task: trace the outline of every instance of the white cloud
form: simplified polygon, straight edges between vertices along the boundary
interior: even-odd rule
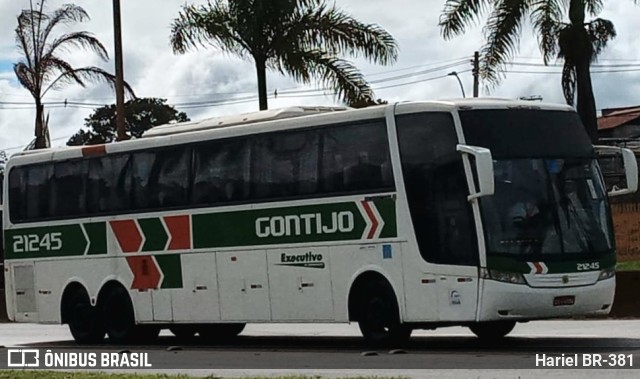
[[[256,92],[255,72],[252,64],[210,49],[204,49],[184,55],[173,55],[169,43],[170,24],[186,0],[139,0],[122,2],[122,15],[126,78],[140,96],[166,97],[172,103],[179,103],[228,98],[230,93],[246,93],[238,96],[254,96]],[[399,43],[400,55],[395,67],[378,67],[359,59],[354,61],[366,73],[377,73],[471,56],[483,43],[481,26],[474,28],[463,36],[446,41],[441,37],[438,22],[445,0],[336,0],[337,5],[364,22],[378,23],[392,33]],[[607,59],[623,59],[639,62],[640,58],[637,48],[635,29],[640,10],[631,0],[607,2],[601,17],[612,19],[617,26],[618,36],[602,56],[600,63],[625,63]],[[594,74],[594,88],[599,108],[635,104],[640,104],[640,72]],[[512,73],[492,92],[492,96],[514,97],[540,94],[548,101],[563,102],[558,75],[537,75]],[[460,97],[458,82],[452,76],[439,79],[375,91],[378,97],[393,101]],[[33,138],[34,109],[0,109],[0,149],[26,144]],[[85,8],[93,20],[78,26],[78,30],[86,30],[95,34],[113,55],[112,9],[110,1],[74,0],[76,4]],[[0,0],[0,61],[15,61],[18,56],[14,40],[15,18],[22,7],[29,3],[25,0]],[[83,126],[83,119],[91,113],[91,109],[58,108],[50,110],[52,138],[60,145],[72,134]],[[113,103],[113,94],[106,85],[90,85],[86,88],[72,86],[47,96],[49,101],[66,99],[99,103]],[[0,102],[28,102],[32,99],[12,78],[12,72],[0,72]],[[249,103],[185,110],[193,119],[223,114],[257,110],[257,100]],[[334,97],[287,97],[269,101],[272,108],[296,104],[334,104]],[[459,71],[468,96],[473,89],[470,72],[462,73],[470,65],[462,65],[450,69],[394,82],[382,83],[378,86],[414,81],[423,78],[443,75],[452,70]],[[113,72],[113,61],[102,63],[94,55],[76,51],[67,56],[75,65],[97,65]],[[539,58],[537,42],[530,30],[525,27],[518,56]],[[269,91],[302,86],[276,73],[268,73]],[[53,9],[69,0],[48,0],[49,9]],[[382,76],[370,76],[371,80],[413,72],[408,70]],[[205,2],[187,0],[188,4]],[[540,58],[530,62],[541,63]]]

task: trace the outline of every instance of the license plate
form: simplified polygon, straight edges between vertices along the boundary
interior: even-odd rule
[[[553,303],[554,306],[563,306],[574,305],[575,303],[575,296],[559,296],[554,298]]]

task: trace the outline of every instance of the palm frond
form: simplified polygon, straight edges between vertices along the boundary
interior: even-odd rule
[[[81,22],[90,20],[88,13],[81,7],[74,4],[63,4],[60,8],[56,9],[51,16],[47,16],[47,24],[42,32],[41,40],[45,41],[48,40],[52,31],[57,25]]]
[[[604,4],[603,0],[583,0],[585,4],[585,8],[586,12],[592,16],[595,16],[601,12],[603,8]]]
[[[279,67],[281,72],[290,75],[295,79],[304,83],[308,83],[314,78],[318,79],[322,85],[333,88],[334,94],[337,97],[348,103],[360,101],[364,99],[375,99],[373,91],[361,72],[351,63],[320,50],[311,50],[309,51],[296,51],[290,53],[279,60]]]
[[[61,89],[64,85],[74,83],[85,87],[85,83],[80,76],[74,74],[74,69],[72,65],[64,60],[54,56],[50,56],[46,59],[41,61],[40,70],[44,75],[43,82],[49,82],[49,79],[56,78],[65,73],[70,73],[64,80],[51,82],[50,89],[55,90]]]
[[[519,45],[521,27],[530,4],[529,0],[501,0],[491,14],[484,29],[487,42],[481,49],[482,60],[480,66],[480,75],[491,84],[495,85],[504,74],[501,73],[505,65],[516,53]]]
[[[496,1],[490,0],[447,0],[443,11],[440,17],[439,24],[441,32],[445,39],[449,39],[464,32],[466,27],[476,21],[481,17],[488,6],[492,5]]]
[[[329,7],[324,1],[316,7],[304,10],[296,14],[289,21],[287,25],[290,30],[285,29],[283,35],[291,38],[280,38],[280,49],[288,49],[293,42],[302,49],[309,49],[314,48],[338,55],[346,54],[356,57],[363,57],[380,64],[392,64],[397,60],[398,50],[398,45],[394,38],[384,29],[376,24],[366,24],[359,21],[348,14],[338,9],[335,5]],[[290,41],[293,37],[296,41]]]
[[[63,35],[57,38],[45,47],[43,54],[43,57],[56,54],[59,51],[67,51],[73,48],[80,48],[90,50],[96,53],[102,61],[107,61],[109,58],[108,53],[104,45],[91,33],[84,31],[74,32]]]
[[[231,15],[227,4],[220,2],[213,4],[209,3],[201,6],[185,5],[171,26],[170,40],[174,53],[182,54],[191,49],[196,49],[201,46],[211,45],[224,51],[246,57],[247,52],[253,51],[251,46],[247,45],[240,35],[236,32],[238,25]]]
[[[69,71],[66,71],[60,74],[56,79],[51,82],[47,88],[43,91],[42,96],[44,96],[49,90],[57,88],[57,86],[72,83],[77,83],[85,87],[86,82],[102,82],[108,84],[113,89],[115,89],[116,83],[116,76],[98,67],[92,66],[91,67],[75,68]],[[135,93],[129,84],[125,82],[125,94],[135,99]]]
[[[40,91],[35,80],[36,75],[32,68],[30,68],[26,63],[19,62],[14,65],[14,72],[20,84],[31,93],[34,98],[36,98]]]
[[[547,64],[557,55],[557,38],[558,28],[562,19],[562,13],[561,2],[557,0],[535,0],[531,5],[531,22],[536,32],[544,63]]]
[[[599,18],[588,23],[586,29],[591,41],[592,50],[592,60],[596,60],[598,56],[606,46],[608,42],[616,37],[617,35],[614,25],[611,21]]]
[[[15,30],[16,40],[16,44],[18,47],[20,54],[24,57],[26,62],[29,67],[33,67],[35,63],[32,58],[36,55],[33,37],[33,26],[32,21],[29,17],[33,13],[28,10],[24,10],[17,16],[17,23],[18,25]]]

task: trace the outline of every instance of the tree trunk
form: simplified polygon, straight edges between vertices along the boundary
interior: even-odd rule
[[[584,26],[585,18],[585,0],[570,0],[569,17],[575,34],[578,54],[574,58],[576,70],[577,111],[592,142],[597,144],[598,138],[596,107],[590,74],[590,67],[592,56],[592,47],[590,39]]]
[[[36,101],[36,109],[35,132],[35,140],[34,149],[42,149],[47,147],[44,130],[44,112],[43,105],[38,98]]]
[[[598,142],[598,134],[597,121],[596,106],[590,74],[590,61],[584,61],[576,64],[577,98],[577,111],[591,140],[594,144]]]
[[[266,73],[266,63],[264,59],[255,58],[256,63],[257,77],[258,82],[259,104],[259,110],[267,110],[268,108],[267,92]]]

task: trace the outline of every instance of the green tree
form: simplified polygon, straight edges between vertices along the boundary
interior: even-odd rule
[[[87,49],[97,54],[104,61],[108,61],[108,54],[101,42],[90,33],[84,31],[64,33],[55,37],[52,33],[61,26],[74,24],[88,20],[89,16],[83,8],[72,4],[66,4],[49,13],[45,12],[45,0],[41,0],[34,10],[31,0],[29,9],[25,9],[17,16],[17,26],[15,30],[17,44],[22,57],[14,66],[14,71],[20,84],[32,94],[36,107],[35,134],[35,148],[42,148],[47,147],[47,134],[44,112],[43,98],[51,90],[58,90],[66,85],[75,83],[84,87],[87,82],[103,81],[115,87],[115,76],[98,67],[94,66],[75,68],[68,62],[62,58],[61,54],[75,48]],[[131,88],[126,84],[127,91],[133,95]]]
[[[173,107],[166,104],[166,99],[150,98],[137,98],[139,99],[130,100],[125,103],[125,120],[126,130],[130,132],[131,136],[138,138],[142,136],[144,132],[155,126],[166,124],[173,122],[181,122],[190,121],[185,112],[180,112]],[[116,107],[114,104],[96,109],[89,117],[85,119],[85,126],[90,130],[86,131],[81,129],[68,140],[67,145],[72,146],[87,145],[91,145],[114,142],[116,139]]]
[[[596,108],[590,72],[591,64],[616,34],[613,22],[598,18],[585,23],[586,16],[595,17],[603,7],[604,0],[447,0],[440,21],[440,26],[444,37],[448,39],[464,33],[466,28],[479,19],[487,11],[491,12],[484,28],[486,42],[481,51],[480,75],[492,85],[498,84],[506,65],[516,52],[518,48],[523,25],[530,24],[538,38],[539,45],[545,65],[558,56],[564,60],[563,74],[561,79],[565,99],[569,105],[575,105],[585,127],[592,140],[597,142],[597,125]],[[564,22],[566,16],[569,22]],[[577,91],[577,105],[575,102]]]
[[[325,85],[332,87],[336,95],[348,103],[367,99],[374,99],[373,91],[359,70],[351,63],[338,57],[342,55],[361,56],[379,64],[391,64],[397,60],[397,44],[391,35],[378,25],[362,23],[324,0],[216,0],[200,6],[185,5],[173,23],[170,40],[175,53],[184,53],[190,49],[210,45],[228,53],[247,59],[253,59],[257,73],[260,110],[267,109],[267,93],[266,70],[270,68],[304,83],[310,83],[312,79],[319,79]]]

